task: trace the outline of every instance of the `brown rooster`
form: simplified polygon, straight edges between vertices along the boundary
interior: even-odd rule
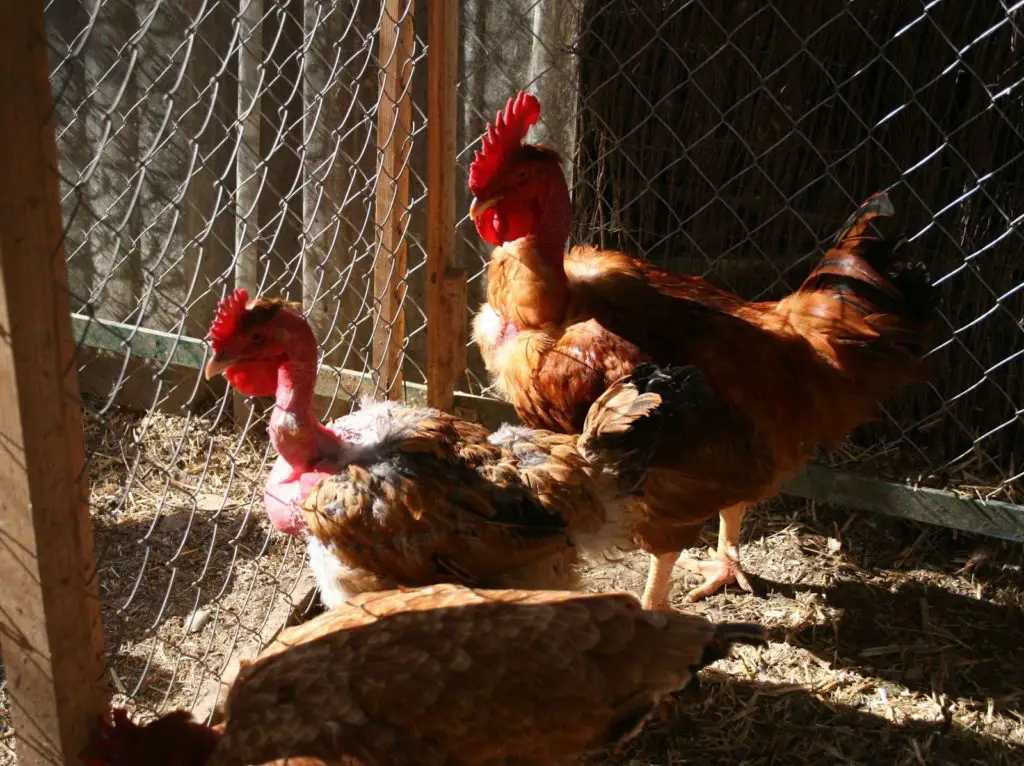
[[[250,300],[243,290],[223,300],[210,333],[215,354],[206,371],[207,378],[223,372],[237,389],[251,395],[277,394],[268,430],[279,455],[263,494],[268,517],[279,530],[306,538],[309,558],[325,605],[330,608],[361,591],[449,582],[482,587],[573,587],[577,556],[630,546],[648,464],[658,462],[662,431],[675,431],[691,412],[700,412],[707,387],[696,369],[641,367],[613,385],[591,409],[579,437],[507,426],[492,434],[483,427],[433,409],[412,407],[393,402],[365,401],[357,411],[323,426],[312,411],[318,350],[312,330],[296,308],[280,300]]]
[[[557,153],[522,142],[541,109],[535,97],[521,92],[491,124],[470,169],[471,216],[481,237],[496,246],[489,262],[487,301],[474,319],[474,336],[497,387],[529,426],[571,432],[578,429],[589,407],[606,387],[642,362],[694,365],[702,371],[712,389],[705,418],[692,412],[685,431],[664,440],[661,469],[651,471],[644,489],[648,516],[639,531],[639,542],[653,557],[643,605],[665,608],[673,564],[704,575],[706,582],[688,595],[695,601],[734,581],[751,590],[739,564],[740,523],[747,507],[772,495],[805,464],[817,446],[831,447],[874,414],[877,402],[923,374],[921,357],[933,313],[933,291],[925,271],[904,259],[904,241],[876,229],[892,222],[894,208],[884,192],[871,197],[851,216],[822,262],[796,292],[777,302],[748,302],[697,277],[671,274],[621,253],[581,246],[564,253],[571,228],[570,196]],[[701,524],[716,514],[721,516],[718,549],[712,561],[693,561],[677,554],[696,542]]]
[[[120,710],[83,757],[88,766],[320,766],[343,763],[406,766],[498,766],[511,763],[552,764],[617,745],[635,735],[662,698],[686,687],[700,668],[727,656],[734,643],[764,644],[763,629],[752,624],[713,623],[701,617],[643,611],[633,595],[510,590],[478,591],[454,585],[439,585],[422,589],[365,594],[300,626],[287,629],[256,660],[242,669],[225,702],[225,721],[213,728],[197,723],[186,711],[177,711],[139,728]]]

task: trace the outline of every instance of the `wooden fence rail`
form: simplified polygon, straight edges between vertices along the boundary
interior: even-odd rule
[[[1000,501],[978,499],[945,490],[913,487],[819,464],[811,464],[783,489],[786,494],[825,503],[915,520],[1003,539],[1024,541],[1024,506]],[[198,370],[205,364],[207,347],[203,340],[141,329],[127,325],[75,315],[73,319],[76,336],[86,346]],[[323,412],[337,399],[338,391],[349,392],[349,399],[374,392],[374,383],[364,372],[322,366],[317,381],[318,404]],[[451,395],[454,412],[493,428],[504,422],[516,422],[516,414],[509,404],[495,399],[454,391]],[[404,382],[402,392],[404,400],[416,406],[428,406],[430,399],[428,386]]]

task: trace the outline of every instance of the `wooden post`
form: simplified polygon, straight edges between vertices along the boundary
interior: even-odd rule
[[[91,522],[88,507],[83,434],[74,355],[58,181],[42,0],[3,3],[0,13],[0,90],[15,108],[0,109],[0,440],[0,619],[0,636],[20,765],[73,764],[106,704],[102,633]]]
[[[364,42],[356,31],[379,24],[380,4],[352,3],[350,12],[340,13],[321,0],[304,0],[303,28],[301,157],[302,163],[302,297],[304,313],[323,347],[323,364],[364,368],[363,350],[372,345],[371,322],[365,321],[365,297],[362,281],[371,279],[366,266],[354,263],[369,250],[367,240],[377,237],[375,229],[362,230],[367,213],[367,199],[361,192],[361,178],[373,176],[379,158],[365,149],[372,126],[357,125],[362,114],[371,110],[379,96],[361,87],[353,96],[348,83],[363,76],[360,72],[358,49]],[[329,412],[317,410],[323,419]]]
[[[379,237],[374,271],[375,321],[372,359],[377,390],[393,400],[401,397],[404,332],[404,312],[402,306],[406,288],[406,233],[409,217],[409,158],[411,146],[413,26],[413,0],[384,0],[381,14],[379,59],[380,77],[377,126],[378,175],[376,201],[376,225]]]
[[[258,241],[260,224],[258,207],[259,195],[265,173],[259,173],[262,112],[261,91],[262,87],[263,33],[261,24],[264,7],[263,0],[240,0],[238,15],[239,31],[237,112],[241,133],[235,158],[235,219],[234,288],[247,290],[251,297],[256,297],[260,283],[260,270]],[[250,406],[243,395],[232,389],[232,401],[235,423],[240,428],[244,427],[250,416]]]
[[[466,273],[451,268],[456,246],[456,191],[458,36],[459,3],[454,0],[437,0],[428,6],[427,163],[427,391],[429,406],[450,411],[453,405],[456,382],[465,371],[466,315]]]
[[[259,286],[260,272],[258,244],[259,226],[257,206],[262,177],[259,171],[260,159],[261,106],[263,43],[262,36],[263,0],[241,0],[238,16],[240,40],[238,59],[237,117],[241,124],[241,135],[235,159],[236,183],[235,206],[235,232],[234,275],[236,287],[255,293]]]

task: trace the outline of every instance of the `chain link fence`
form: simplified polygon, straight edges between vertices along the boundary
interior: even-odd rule
[[[237,288],[299,302],[320,340],[324,368],[318,383],[320,416],[343,414],[355,396],[424,383],[422,246],[423,151],[410,155],[425,124],[423,83],[415,81],[425,49],[411,2],[344,2],[245,0],[156,0],[152,2],[53,0],[46,5],[66,250],[90,468],[92,514],[114,705],[129,703],[145,714],[181,707],[208,713],[219,694],[217,681],[238,659],[256,651],[308,592],[302,542],[273,533],[262,515],[262,492],[272,458],[265,435],[269,402],[231,397],[222,381],[204,382],[205,336],[219,298]]]
[[[635,0],[498,3],[467,19],[463,96],[474,127],[459,157],[465,173],[482,124],[520,88],[536,93],[543,104],[541,125],[529,139],[556,147],[571,161],[576,241],[624,250],[674,271],[700,274],[748,299],[776,299],[800,285],[846,217],[872,192],[890,187],[909,240],[927,262],[945,300],[931,381],[886,404],[882,419],[863,428],[828,460],[883,479],[959,492],[980,499],[1022,502],[1024,390],[1024,262],[1021,258],[1024,160],[1024,68],[1021,5],[1001,2],[966,5],[943,2],[643,2]],[[486,254],[466,231],[465,242],[478,279],[470,310],[479,304]],[[530,61],[526,79],[514,62]],[[468,374],[479,381],[479,362]]]
[[[426,18],[430,3],[321,0],[48,0],[46,14],[74,329],[77,341],[104,625],[115,701],[150,713],[182,706],[208,712],[225,669],[266,640],[308,590],[302,545],[269,530],[261,511],[269,460],[265,401],[241,401],[202,379],[203,338],[219,298],[236,287],[300,302],[321,341],[324,369],[318,382],[320,415],[341,414],[356,394],[389,391],[421,397],[425,376]],[[537,93],[545,110],[532,139],[562,151],[573,189],[577,240],[620,248],[678,271],[702,274],[748,298],[777,298],[798,285],[842,221],[871,191],[891,187],[913,245],[926,255],[946,300],[932,383],[906,392],[832,458],[875,476],[1013,502],[1021,501],[1023,272],[1018,224],[1024,213],[1024,117],[1018,4],[790,2],[642,2],[638,0],[467,0],[461,8],[456,262],[470,273],[467,314],[481,303],[487,251],[464,218],[468,205],[463,180],[486,121],[520,88]],[[471,345],[461,391],[490,395],[479,357]]]

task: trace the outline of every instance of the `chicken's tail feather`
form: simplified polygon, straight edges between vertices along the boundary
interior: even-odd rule
[[[640,492],[653,456],[657,453],[664,432],[677,422],[682,412],[704,400],[710,389],[701,371],[693,366],[661,366],[645,363],[636,367],[632,373],[615,382],[595,401],[588,412],[578,443],[579,451],[591,464],[607,473],[617,476],[620,489],[624,494],[635,494]]]
[[[878,378],[879,365],[896,365],[911,379],[918,377],[919,359],[926,348],[937,303],[936,296],[926,265],[914,257],[904,237],[895,230],[895,209],[887,192],[878,192],[863,203],[848,220],[837,236],[834,244],[797,292],[778,304],[802,331],[826,336],[844,367],[856,377]],[[896,385],[906,376],[893,375],[890,380]]]
[[[878,192],[865,201],[847,220],[837,235],[833,246],[799,289],[800,293],[830,293],[846,305],[857,309],[865,316],[891,314],[919,321],[930,319],[935,307],[935,295],[925,263],[912,259],[905,237],[895,229],[895,208],[887,192]]]

